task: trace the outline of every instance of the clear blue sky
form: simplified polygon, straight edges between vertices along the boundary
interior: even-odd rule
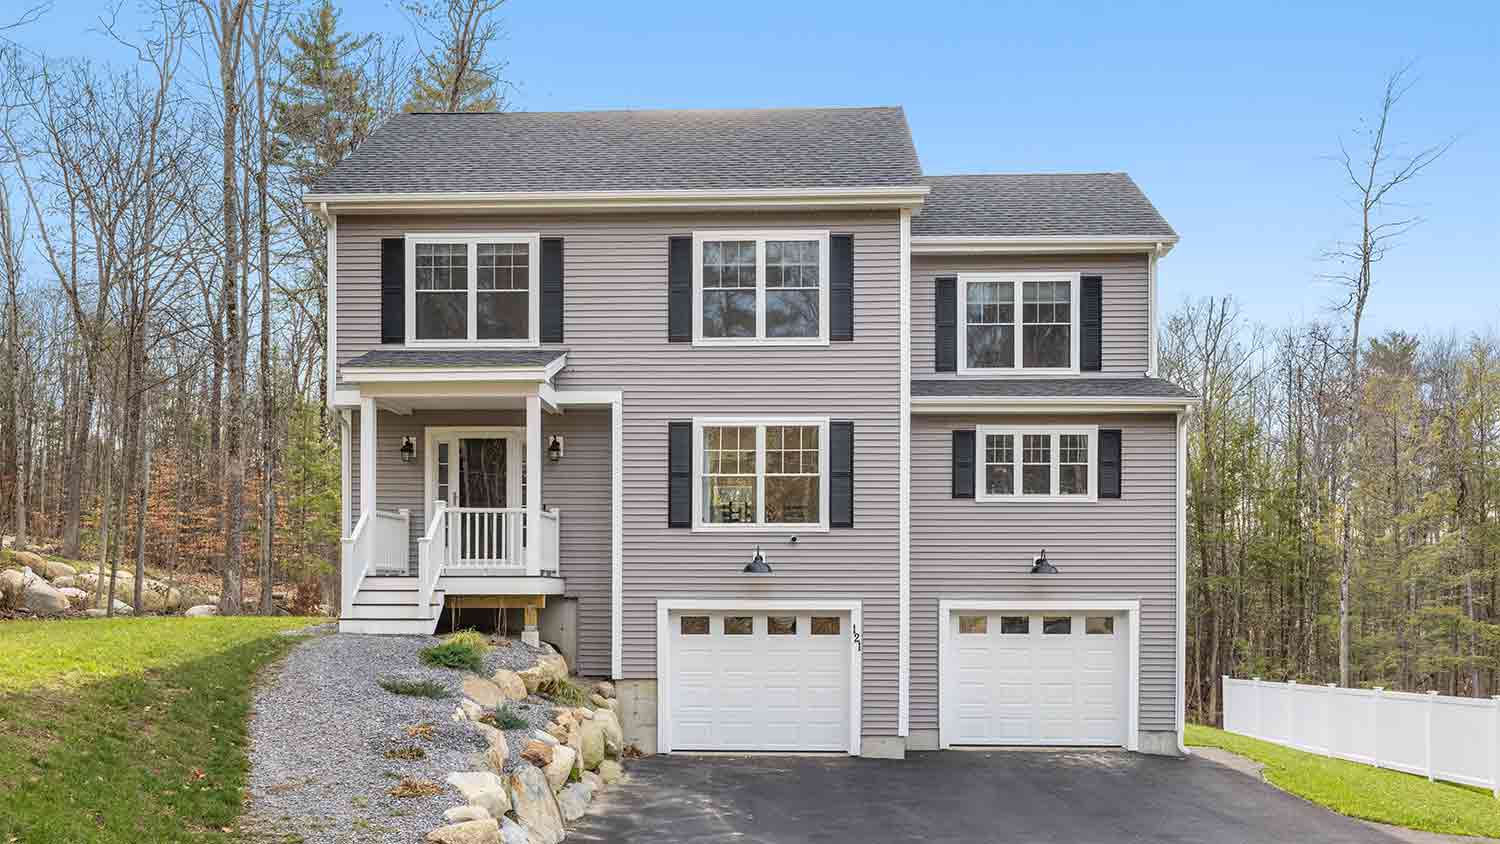
[[[1370,312],[1371,327],[1470,332],[1500,325],[1500,3],[1489,0],[1459,3],[1393,2],[1208,4],[1101,3],[1064,9],[1060,3],[877,3],[765,2],[716,8],[709,3],[511,1],[506,14],[514,107],[531,110],[901,104],[905,107],[924,168],[928,173],[1122,170],[1130,172],[1182,236],[1182,244],[1161,264],[1164,306],[1172,308],[1186,296],[1233,293],[1252,318],[1273,325],[1319,314],[1335,292],[1319,280],[1321,251],[1349,230],[1339,170],[1329,159],[1342,135],[1375,110],[1385,74],[1408,60],[1416,60],[1418,83],[1396,116],[1394,134],[1416,147],[1460,135],[1451,153],[1401,195],[1426,220],[1380,268]],[[121,56],[102,35],[80,33],[88,2],[63,0],[47,19],[12,37],[53,55]],[[347,1],[343,23],[354,30],[411,34],[395,3]]]

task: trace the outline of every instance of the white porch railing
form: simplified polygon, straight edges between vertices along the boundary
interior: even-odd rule
[[[341,616],[351,616],[353,600],[361,585],[371,558],[370,547],[373,530],[369,529],[370,514],[362,514],[350,535],[342,538],[341,577]]]
[[[447,522],[447,558],[445,565],[450,573],[479,572],[499,569],[506,573],[537,575],[543,570],[556,570],[558,563],[558,511],[543,511],[534,537],[530,536],[526,523],[526,511],[522,508],[459,508],[442,508],[439,512]],[[532,541],[538,542],[537,559],[533,565],[528,559],[527,544]]]
[[[403,508],[398,511],[375,510],[375,518],[371,526],[374,530],[372,550],[372,570],[377,573],[394,573],[405,575],[409,569],[410,514],[408,509]]]
[[[447,520],[444,503],[439,501],[434,504],[434,516],[427,528],[426,534],[417,540],[418,560],[418,589],[419,607],[425,612],[429,608],[430,602],[437,580],[441,575],[447,554],[447,543],[445,533]]]
[[[1368,689],[1356,689],[1223,677],[1225,730],[1314,753],[1447,781],[1488,788],[1500,798],[1500,698],[1469,698]]]

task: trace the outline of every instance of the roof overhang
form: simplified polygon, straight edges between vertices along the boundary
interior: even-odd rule
[[[996,396],[912,396],[911,405],[913,414],[943,414],[981,412],[986,413],[1048,414],[1069,413],[1099,414],[1104,413],[1175,413],[1199,404],[1201,400],[1197,397],[1167,398],[1156,396],[1130,397],[1018,397]]]
[[[939,255],[965,254],[1050,253],[1076,253],[1085,252],[1100,253],[1145,252],[1164,257],[1177,243],[1177,237],[1164,238],[1159,236],[1004,236],[922,235],[911,237],[911,250],[913,254]]]
[[[931,188],[925,185],[888,187],[709,190],[489,192],[374,193],[307,193],[302,202],[321,216],[345,213],[377,214],[419,211],[465,213],[594,212],[653,210],[740,210],[816,209],[839,210],[920,207]]]
[[[562,354],[548,364],[528,366],[404,366],[355,367],[346,365],[342,370],[341,381],[352,384],[421,383],[426,384],[488,382],[531,383],[549,384],[554,375],[566,366],[567,356]]]

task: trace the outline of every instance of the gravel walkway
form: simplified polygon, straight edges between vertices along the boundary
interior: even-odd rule
[[[422,666],[417,651],[439,641],[436,637],[408,637],[332,634],[315,637],[297,647],[257,691],[249,730],[251,743],[248,810],[243,825],[248,841],[309,844],[416,842],[441,823],[443,810],[463,802],[451,788],[436,796],[396,798],[387,794],[404,776],[443,783],[449,772],[484,768],[477,758],[486,748],[485,738],[469,724],[454,722],[451,717],[461,697],[462,672]],[[518,670],[531,666],[542,652],[512,641],[492,648],[485,657],[486,677],[500,667]],[[380,677],[436,680],[452,691],[452,698],[434,699],[390,694],[376,684]],[[551,720],[552,706],[535,696],[511,708],[538,728]],[[511,766],[517,762],[528,730],[507,731]],[[426,756],[413,760],[387,757],[388,753],[419,747]],[[405,728],[424,723],[431,726],[425,737],[410,737]]]

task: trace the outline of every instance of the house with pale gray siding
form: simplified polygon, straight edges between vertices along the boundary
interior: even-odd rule
[[[627,738],[646,752],[729,750],[903,756],[907,750],[1010,745],[1102,745],[1163,754],[1181,752],[1185,425],[1195,397],[1156,376],[1157,267],[1178,236],[1125,174],[924,175],[901,108],[398,115],[304,196],[328,227],[329,401],[341,418],[343,479],[342,632],[419,634],[489,623],[559,647],[578,673],[616,681]]]

